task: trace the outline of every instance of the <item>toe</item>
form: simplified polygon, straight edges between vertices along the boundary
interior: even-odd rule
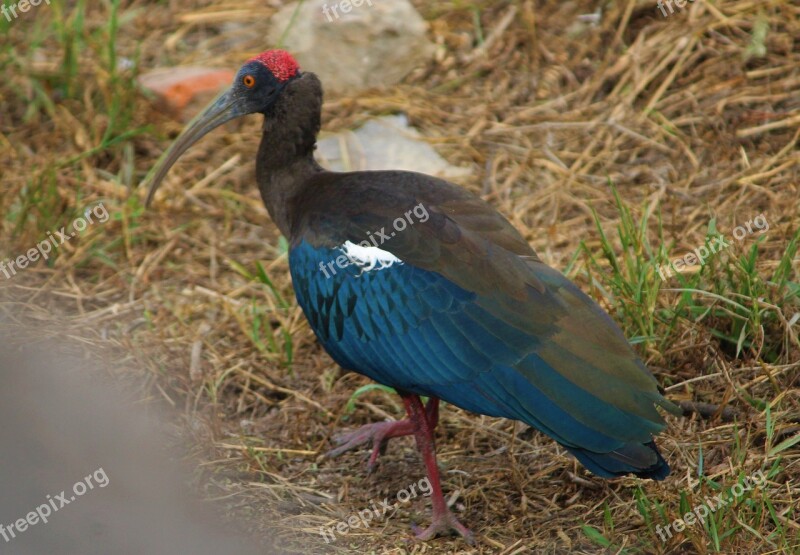
[[[471,531],[458,521],[452,513],[448,513],[447,515],[435,521],[428,527],[424,529],[420,528],[412,523],[412,530],[416,538],[421,541],[427,541],[441,535],[459,535],[470,545],[476,545],[476,541]]]

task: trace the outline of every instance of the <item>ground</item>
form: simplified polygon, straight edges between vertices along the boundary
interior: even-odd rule
[[[429,502],[407,491],[425,476],[410,438],[393,440],[374,475],[365,476],[366,449],[331,460],[322,458],[337,431],[403,415],[400,399],[337,367],[317,344],[293,297],[284,242],[261,204],[254,182],[254,162],[261,122],[255,116],[208,136],[174,167],[152,209],[144,210],[140,181],[182,126],[133,85],[137,71],[185,63],[234,68],[261,49],[267,19],[281,3],[250,0],[64,3],[52,0],[11,21],[0,15],[1,114],[0,261],[20,255],[102,201],[108,218],[96,207],[95,224],[8,280],[0,273],[3,333],[39,334],[105,358],[138,376],[151,401],[173,407],[175,420],[199,453],[195,486],[220,505],[229,523],[243,534],[276,537],[287,551],[353,553],[792,553],[800,549],[797,519],[800,412],[800,281],[797,249],[800,238],[800,5],[790,1],[697,0],[671,13],[648,1],[416,1],[437,46],[436,58],[396,86],[327,99],[322,120],[325,131],[349,129],[371,116],[403,112],[449,162],[473,170],[460,184],[479,194],[509,218],[546,262],[564,272],[603,305],[623,328],[671,400],[684,403],[686,417],[667,417],[668,428],[657,440],[674,473],[664,482],[593,478],[550,439],[521,425],[444,406],[437,438],[445,491],[457,514],[479,537],[476,549],[449,537],[421,544],[410,541],[410,523],[428,524]],[[412,498],[381,518],[326,542],[320,531],[405,490]],[[698,522],[686,515],[739,483],[748,489]]]

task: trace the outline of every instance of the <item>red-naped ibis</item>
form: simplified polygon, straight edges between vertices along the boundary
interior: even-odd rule
[[[458,521],[443,499],[434,448],[439,399],[475,413],[523,421],[555,439],[593,473],[606,479],[629,474],[660,480],[670,473],[652,438],[666,426],[656,406],[677,414],[680,410],[660,394],[655,380],[634,352],[613,319],[562,274],[544,264],[514,227],[486,202],[454,184],[426,175],[405,171],[327,172],[313,158],[321,118],[322,86],[315,73],[301,71],[293,57],[283,50],[269,50],[243,64],[230,88],[189,125],[154,168],[148,203],[170,167],[189,147],[214,128],[234,118],[259,112],[265,116],[256,167],[257,184],[268,212],[290,244],[289,264],[297,299],[321,344],[338,364],[395,389],[405,402],[407,420],[370,424],[342,438],[334,455],[372,441],[371,468],[387,439],[413,434],[432,485],[432,525],[415,533],[420,540],[455,531],[473,543],[473,534]],[[424,407],[420,395],[430,399]]]

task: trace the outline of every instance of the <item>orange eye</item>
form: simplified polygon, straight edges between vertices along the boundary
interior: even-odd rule
[[[243,78],[243,83],[247,88],[251,88],[255,86],[255,78],[251,75],[245,75]]]

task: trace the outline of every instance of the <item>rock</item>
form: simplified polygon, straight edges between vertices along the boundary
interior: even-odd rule
[[[319,141],[316,156],[320,164],[333,171],[382,170],[390,169],[416,171],[445,178],[455,178],[470,174],[470,169],[452,166],[445,160],[428,144],[420,139],[420,134],[413,128],[409,126],[405,114],[378,118],[371,120],[355,131],[347,131],[323,138]]]
[[[178,66],[167,68],[159,68],[139,76],[138,81],[141,86],[156,95],[158,104],[164,109],[179,119],[187,121],[196,114],[219,93],[228,88],[232,82],[236,73],[228,69],[218,69],[188,66]]]
[[[319,75],[328,93],[350,93],[365,88],[391,85],[399,81],[413,69],[423,65],[433,56],[434,48],[426,36],[427,24],[408,0],[307,0],[298,9],[296,3],[283,7],[270,21],[269,41],[276,46],[285,32],[281,46],[293,53],[302,67]]]

